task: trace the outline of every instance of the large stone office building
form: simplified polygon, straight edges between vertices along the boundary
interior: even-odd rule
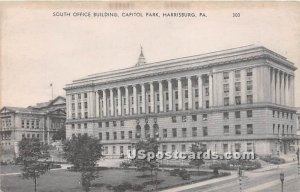
[[[246,46],[227,50],[151,63],[147,64],[142,51],[136,65],[132,67],[108,72],[90,75],[84,78],[76,80],[66,86],[67,122],[67,138],[80,134],[88,134],[99,138],[104,146],[104,154],[117,156],[130,150],[138,140],[153,137],[159,138],[161,151],[187,151],[193,143],[201,143],[209,149],[221,153],[231,151],[253,151],[258,154],[286,154],[294,151],[292,145],[296,143],[296,121],[294,103],[294,72],[297,68],[284,57],[264,47],[258,46]]]

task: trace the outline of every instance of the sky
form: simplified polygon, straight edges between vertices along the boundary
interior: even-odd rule
[[[2,6],[0,18],[1,32],[0,105],[26,107],[36,103],[51,100],[51,82],[53,86],[54,96],[65,95],[63,88],[74,80],[91,74],[134,66],[138,58],[141,44],[143,46],[144,54],[148,63],[152,62],[205,53],[253,44],[264,46],[282,55],[294,63],[296,67],[300,68],[300,20],[299,3],[255,4],[205,4],[181,5],[174,8],[166,8],[166,4],[147,7],[139,4],[138,6],[130,5],[128,10],[106,4],[82,4],[74,6],[67,6],[63,4],[51,4],[18,3]],[[53,16],[53,12],[82,12],[118,12],[119,17],[115,18],[60,16],[62,17]],[[197,14],[204,12],[207,17],[185,18],[167,18],[163,17],[155,18],[145,17],[146,12],[157,12],[161,14],[167,12],[193,12]],[[296,106],[300,106],[300,91],[299,87],[300,77],[300,70],[295,72]],[[136,12],[143,13],[144,17],[121,17],[122,12]],[[236,12],[240,13],[240,17],[236,18],[231,15]]]

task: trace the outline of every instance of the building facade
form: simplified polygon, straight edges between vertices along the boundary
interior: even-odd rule
[[[52,141],[52,137],[55,132],[61,129],[65,129],[66,113],[66,103],[65,98],[59,96],[53,100],[43,103],[39,103],[34,106],[30,106],[26,108],[16,107],[3,107],[0,111],[0,120],[1,118],[0,130],[1,148],[7,155],[3,156],[2,152],[2,160],[11,159],[18,155],[18,142],[22,140],[22,138],[38,138],[44,143],[50,144]]]
[[[66,128],[67,138],[80,134],[87,134],[99,138],[104,146],[104,154],[108,156],[118,156],[132,149],[139,140],[155,137],[159,140],[161,151],[188,151],[193,143],[202,143],[208,149],[221,153],[230,151],[232,152],[253,151],[258,154],[284,154],[295,151],[292,146],[296,141],[296,110],[294,106],[294,72],[297,68],[292,63],[282,56],[268,49],[258,46],[246,46],[238,48],[153,63],[146,63],[143,53],[141,52],[138,62],[134,67],[91,75],[74,81],[65,87],[66,93],[67,119]]]

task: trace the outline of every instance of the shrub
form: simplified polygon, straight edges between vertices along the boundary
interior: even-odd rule
[[[132,190],[135,191],[141,191],[145,188],[141,185],[132,185]]]
[[[260,162],[256,161],[242,160],[230,160],[226,162],[218,162],[209,166],[210,169],[214,169],[231,170],[235,170],[239,167],[244,170],[252,170],[256,169],[261,168],[261,166]]]
[[[268,155],[266,156],[264,156],[260,157],[260,159],[269,163],[274,164],[281,164],[285,163],[285,160],[282,158],[274,156]]]
[[[216,166],[213,170],[214,175],[219,175],[219,172],[217,167]]]
[[[133,165],[132,164],[130,161],[123,161],[122,163],[121,161],[120,167],[123,168],[127,168]]]
[[[113,187],[111,188],[116,192],[122,192],[128,190],[132,188],[132,186],[129,182],[125,182],[121,184]]]

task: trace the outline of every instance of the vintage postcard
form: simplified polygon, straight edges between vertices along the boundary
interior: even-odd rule
[[[300,144],[300,2],[217,2],[151,1],[29,2],[18,2],[0,2],[0,192],[79,192],[83,191],[120,192],[144,191],[179,192],[285,192],[299,192],[300,180],[300,166],[299,162]]]

